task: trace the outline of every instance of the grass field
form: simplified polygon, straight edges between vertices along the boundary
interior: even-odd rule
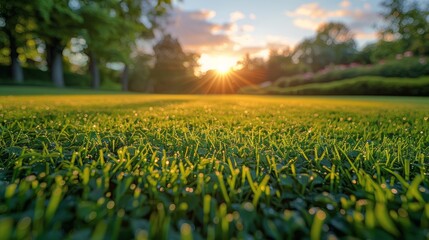
[[[70,96],[0,96],[0,239],[130,239],[203,239],[299,239],[340,239],[350,237],[366,239],[429,239],[429,98],[314,98],[292,97],[102,95],[74,95]]]

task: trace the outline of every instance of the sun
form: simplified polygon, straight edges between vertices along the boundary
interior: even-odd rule
[[[231,69],[233,67],[227,64],[220,64],[216,66],[215,65],[214,70],[221,74],[227,74]]]
[[[205,72],[209,70],[214,70],[220,74],[226,74],[231,71],[238,61],[239,60],[232,56],[222,55],[214,55],[202,54],[200,61],[201,71]]]

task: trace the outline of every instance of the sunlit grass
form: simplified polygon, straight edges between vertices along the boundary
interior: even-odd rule
[[[0,236],[19,239],[100,238],[139,238],[228,239],[233,238],[271,238],[278,239],[347,237],[399,239],[408,238],[424,239],[429,237],[429,183],[428,179],[429,141],[429,101],[424,98],[302,98],[227,96],[200,97],[193,96],[88,95],[80,96],[0,97]]]

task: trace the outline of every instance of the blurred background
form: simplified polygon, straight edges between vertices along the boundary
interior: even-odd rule
[[[301,1],[297,0],[270,3],[266,1],[224,0],[215,1],[185,0],[181,1],[159,0],[0,0],[0,88],[18,89],[43,87],[48,88],[86,89],[154,93],[189,94],[236,94],[327,95],[412,95],[429,96],[429,14],[429,0],[374,0]]]

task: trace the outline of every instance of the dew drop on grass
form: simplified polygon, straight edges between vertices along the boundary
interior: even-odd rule
[[[97,201],[97,204],[100,205],[104,204],[105,200],[105,198],[104,197],[100,197]]]
[[[246,211],[250,212],[254,210],[254,208],[253,204],[249,202],[245,202],[243,205],[243,207]]]
[[[308,212],[311,216],[312,215],[316,214],[316,213],[319,208],[315,207],[313,207],[309,209]]]
[[[316,216],[318,219],[323,220],[326,218],[326,213],[324,211],[320,210],[318,210]]]
[[[169,207],[169,209],[171,212],[175,210],[176,209],[176,205],[174,204],[170,204]]]
[[[115,205],[115,202],[111,200],[111,201],[108,202],[106,206],[108,210],[109,209],[113,209]]]

